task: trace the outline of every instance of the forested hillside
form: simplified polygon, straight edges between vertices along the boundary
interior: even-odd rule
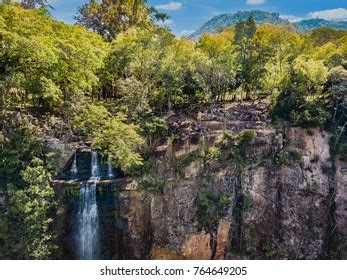
[[[230,13],[222,14],[215,16],[209,20],[200,28],[188,37],[195,39],[199,39],[199,37],[205,33],[217,33],[224,29],[228,27],[234,27],[236,23],[240,20],[246,20],[249,16],[253,17],[257,24],[272,24],[290,26],[295,29],[302,31],[309,31],[317,28],[326,27],[338,30],[347,30],[347,25],[346,21],[341,21],[327,20],[315,18],[311,19],[303,19],[296,22],[290,22],[289,20],[282,18],[279,13],[268,12],[259,10],[254,10],[250,11],[239,11],[234,13]]]
[[[172,145],[180,132],[171,127],[167,119],[183,110],[194,112],[229,103],[252,105],[262,104],[265,116],[272,120],[266,125],[278,127],[291,126],[325,130],[331,134],[330,149],[332,157],[346,161],[347,149],[346,117],[347,67],[347,32],[326,28],[319,28],[307,33],[296,31],[289,27],[272,24],[257,25],[252,17],[237,22],[234,28],[229,28],[215,34],[205,34],[196,42],[183,38],[177,38],[168,30],[157,23],[168,17],[148,6],[145,1],[125,1],[127,5],[119,5],[117,1],[108,0],[100,3],[92,1],[81,8],[77,17],[77,24],[70,25],[57,21],[51,17],[45,1],[26,1],[22,4],[5,1],[0,6],[0,191],[4,201],[0,206],[0,258],[21,259],[53,259],[62,257],[55,227],[61,201],[54,193],[53,182],[64,171],[58,164],[59,154],[47,150],[45,136],[53,134],[66,143],[70,141],[62,138],[67,132],[81,142],[88,144],[125,176],[132,178],[146,191],[160,191],[168,177],[155,175],[153,161],[160,145]],[[232,136],[225,132],[225,140],[205,154],[194,155],[211,163],[222,160],[220,150],[231,145],[237,145],[226,157],[246,162],[245,150],[255,136],[251,133]],[[198,199],[199,211],[206,216],[212,201],[221,208],[228,206],[228,199],[212,195]],[[222,216],[227,212],[211,210],[206,217]],[[203,220],[201,226],[210,231],[209,221]],[[187,165],[197,158],[189,158],[180,165]],[[286,161],[285,155],[280,154],[276,160]],[[183,167],[176,165],[178,175]]]

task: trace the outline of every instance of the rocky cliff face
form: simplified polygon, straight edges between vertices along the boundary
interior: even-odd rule
[[[265,104],[244,104],[225,105],[218,108],[207,108],[202,112],[195,111],[183,112],[168,119],[172,132],[179,136],[174,141],[158,148],[158,152],[155,158],[157,175],[167,180],[161,192],[149,194],[150,222],[148,226],[151,233],[151,259],[257,259],[261,258],[296,259],[345,258],[345,245],[343,239],[346,235],[346,197],[345,193],[346,181],[346,164],[334,161],[329,152],[329,133],[315,129],[306,129],[294,127],[275,128],[270,125],[265,113]],[[245,165],[240,168],[236,159],[230,159],[222,164],[220,162],[208,163],[205,158],[194,156],[198,151],[206,151],[222,138],[225,133],[236,134],[245,130],[252,130],[256,132],[255,142],[246,151]],[[207,191],[228,198],[230,203],[225,213],[218,217],[218,223],[208,228],[201,227],[197,199]]]
[[[286,259],[346,258],[347,213],[346,200],[347,164],[331,156],[329,144],[330,134],[325,131],[285,126],[273,126],[266,113],[266,104],[258,101],[257,103],[227,104],[177,112],[167,119],[171,136],[163,145],[156,148],[155,154],[151,159],[153,164],[152,177],[159,178],[164,182],[159,191],[143,190],[141,184],[132,179],[122,187],[116,183],[117,194],[103,199],[108,203],[101,207],[106,215],[103,219],[107,230],[103,237],[107,241],[104,249],[108,258],[143,259]],[[57,122],[48,127],[42,124],[48,150],[59,151],[59,166],[63,167],[70,161],[79,143],[79,139]],[[245,131],[254,131],[254,138],[246,148],[242,157],[233,151],[236,144],[233,138],[221,147],[217,146],[223,141],[224,135],[238,135]],[[208,202],[212,216],[207,219],[209,212],[203,213],[199,207],[199,199],[208,197],[211,192],[216,199]],[[55,223],[55,227],[66,231],[67,205]],[[5,196],[0,190],[0,216],[6,213]],[[210,152],[219,147],[219,157]],[[221,212],[221,201],[229,201]],[[222,156],[231,152],[231,157]]]

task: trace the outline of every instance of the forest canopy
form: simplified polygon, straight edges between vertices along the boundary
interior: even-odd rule
[[[45,3],[41,1],[32,6],[8,3],[1,5],[0,28],[1,51],[0,58],[1,71],[0,75],[1,109],[12,110],[16,108],[61,115],[68,119],[91,104],[104,107],[115,117],[123,114],[123,123],[139,125],[143,119],[153,116],[161,117],[174,109],[200,103],[265,98],[270,99],[269,108],[273,118],[304,126],[329,126],[344,128],[345,110],[343,99],[343,88],[346,72],[347,37],[346,32],[320,28],[308,33],[297,32],[290,27],[265,24],[257,27],[252,17],[245,21],[240,20],[234,28],[229,28],[217,34],[204,34],[197,42],[175,37],[168,29],[159,26],[150,13],[157,13],[143,1],[125,1],[126,5],[121,5],[116,1],[89,2],[82,7],[77,14],[78,24],[69,25],[53,20]],[[92,23],[102,28],[119,28],[113,31],[101,31],[88,21],[91,12],[112,19],[110,27],[105,21]],[[127,22],[118,23],[117,18]]]

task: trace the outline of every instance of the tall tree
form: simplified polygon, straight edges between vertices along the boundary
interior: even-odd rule
[[[21,4],[24,8],[29,9],[37,8],[38,7],[42,8],[47,7],[53,8],[48,2],[50,1],[46,0],[22,0]]]
[[[257,30],[256,24],[253,18],[249,17],[246,22],[241,20],[236,24],[235,29],[235,33],[234,40],[236,56],[236,61],[238,65],[237,78],[242,88],[246,93],[246,99],[248,94],[257,89],[259,82],[260,77],[264,74],[265,68],[265,63],[267,55],[261,45],[261,42],[257,38],[256,34]]]
[[[135,26],[146,27],[152,25],[154,20],[164,20],[168,18],[166,14],[160,13],[155,9],[147,5],[146,0],[103,0],[101,1],[91,0],[81,7],[76,17],[77,22],[105,37],[106,40],[111,41],[118,34],[126,30],[130,27]]]

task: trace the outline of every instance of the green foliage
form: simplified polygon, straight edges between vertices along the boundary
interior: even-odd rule
[[[275,164],[281,166],[285,166],[289,164],[289,160],[288,153],[286,152],[280,152],[282,153],[277,153],[274,158],[273,160]]]
[[[251,162],[252,162],[252,149],[257,145],[262,145],[261,141],[257,140],[255,131],[251,130],[245,130],[237,134],[224,133],[223,139],[205,152],[204,151],[203,157],[206,164],[210,164],[212,166],[218,164],[223,165],[231,163],[239,170],[239,174],[241,176],[242,168]]]
[[[34,126],[25,118],[14,118],[6,124],[7,130],[3,130],[3,141],[1,143],[0,155],[2,159],[0,163],[1,184],[7,189],[8,197],[9,213],[7,218],[6,229],[4,233],[4,246],[2,254],[7,258],[12,259],[48,259],[52,257],[52,253],[56,250],[54,243],[54,237],[50,231],[49,227],[52,221],[51,217],[54,205],[54,194],[51,184],[51,173],[55,173],[55,155],[51,153],[45,154],[43,147],[43,142],[40,138],[38,129]]]
[[[144,83],[132,77],[125,79],[119,79],[116,85],[117,89],[117,93],[121,96],[120,101],[121,103],[126,104],[126,109],[127,115],[131,118],[135,119],[149,112],[150,110],[148,95],[148,90],[144,84]]]
[[[347,162],[347,143],[346,138],[347,140],[346,133],[346,128],[344,127],[340,127],[342,128],[338,128],[334,135],[331,137],[330,142],[330,150],[334,155],[338,155],[338,157],[339,159],[344,161]]]
[[[40,7],[40,8],[51,7],[52,7],[48,2],[48,0],[22,0],[21,3],[22,6],[27,9],[32,9]]]
[[[154,116],[147,116],[149,117],[145,117],[140,120],[140,126],[142,130],[142,135],[147,139],[148,145],[150,150],[154,149],[155,145],[164,137],[167,136],[168,132],[168,126],[165,121],[161,118]]]
[[[39,9],[24,10],[19,5],[0,5],[0,63],[1,67],[0,80],[1,108],[28,107],[32,106],[44,108],[50,110],[56,110],[64,104],[67,105],[76,99],[80,92],[92,93],[98,82],[97,71],[101,66],[107,47],[99,36],[86,30],[80,26],[67,25],[56,21]]]
[[[154,25],[153,17],[165,19],[167,15],[159,13],[142,1],[125,1],[107,0],[90,2],[81,7],[77,18],[80,23],[102,35],[89,31],[80,25],[66,25],[53,19],[46,8],[46,1],[24,1],[24,8],[8,1],[0,6],[0,109],[4,114],[13,111],[8,119],[2,118],[0,138],[0,188],[8,190],[9,208],[8,223],[0,225],[6,249],[1,255],[21,259],[49,259],[55,249],[53,236],[50,227],[54,203],[51,179],[55,171],[55,155],[45,153],[39,130],[29,118],[12,118],[16,115],[26,115],[29,110],[41,120],[47,112],[54,117],[63,114],[67,123],[73,118],[74,131],[92,141],[92,147],[99,150],[112,160],[114,166],[128,171],[145,190],[160,191],[165,183],[164,178],[155,174],[153,162],[143,162],[140,152],[149,154],[169,132],[164,118],[171,110],[200,103],[232,100],[245,92],[248,98],[269,97],[272,117],[276,120],[288,122],[292,125],[325,127],[332,131],[331,153],[346,161],[347,148],[346,117],[346,86],[347,37],[346,32],[321,28],[310,33],[299,33],[289,26],[255,25],[261,22],[286,23],[275,14],[253,11],[217,16],[208,28],[227,20],[237,25],[216,34],[206,34],[197,42],[176,38],[167,30]],[[232,163],[238,172],[236,187],[240,186],[243,167],[251,162],[254,148],[261,144],[254,131],[246,130],[237,135],[225,134],[224,140],[205,152],[194,152],[177,162],[176,171],[182,176],[185,168],[198,159],[203,159],[208,165]],[[216,227],[220,218],[226,214],[230,204],[229,198],[209,192],[200,196],[197,201],[199,223],[202,228],[210,230]],[[251,198],[236,188],[238,203],[236,210],[240,216],[247,213],[252,206]],[[275,155],[274,162],[279,165],[287,165],[290,159],[301,160],[302,154],[288,150]],[[276,251],[266,242],[261,245],[265,257],[276,257]],[[322,166],[323,171],[332,175],[334,171],[332,167]],[[146,138],[148,151],[140,149],[145,142],[140,135]],[[170,146],[176,135],[172,135],[167,142]],[[314,20],[303,24],[318,24],[322,22]]]
[[[92,140],[94,149],[100,149],[105,156],[109,157],[115,167],[124,169],[125,171],[134,165],[142,165],[142,159],[139,153],[135,152],[136,149],[144,143],[144,141],[138,133],[139,127],[133,124],[126,124],[124,117],[112,117],[104,106],[88,105],[81,110],[81,112],[74,117],[74,127],[79,131],[83,133],[87,138]]]
[[[112,162],[115,167],[122,168],[126,170],[134,165],[138,165],[142,164],[142,159],[140,155],[133,151],[137,148],[144,143],[144,142],[140,135],[137,133],[138,127],[134,125],[128,125],[123,122],[122,119],[116,119],[112,118],[106,122],[102,128],[96,132],[95,137],[93,141],[93,147],[101,150],[103,154],[108,155]]]
[[[239,153],[241,157],[245,157],[246,155],[247,150],[255,143],[256,135],[255,131],[251,130],[246,130],[244,131],[243,131],[235,138],[236,142],[236,146],[238,151],[238,155]]]
[[[220,32],[222,30],[233,27],[241,20],[246,21],[249,17],[253,17],[258,25],[264,25],[268,24],[275,25],[282,27],[290,26],[291,27],[301,31],[309,31],[317,29],[326,28],[329,33],[339,32],[341,30],[347,31],[347,25],[346,21],[327,20],[315,18],[316,19],[308,19],[304,20],[294,23],[292,23],[287,20],[280,17],[279,13],[257,10],[252,10],[250,11],[239,11],[231,13],[221,14],[215,16],[204,24],[204,25],[190,36],[190,37],[195,39],[200,37],[207,33],[211,34]]]
[[[282,91],[278,97],[272,109],[272,116],[289,120],[295,124],[305,126],[324,126],[331,117],[330,109],[331,107],[331,99],[328,94],[323,89],[324,84],[327,80],[328,70],[321,61],[315,61],[311,58],[306,56],[299,56],[293,63],[288,80],[284,85]]]
[[[102,97],[107,98],[112,98],[118,101],[125,109],[124,111],[132,117],[146,113],[150,110],[149,105],[155,108],[160,108],[162,102],[160,92],[157,84],[158,80],[159,69],[167,47],[173,39],[171,34],[164,30],[160,29],[148,30],[137,28],[132,28],[118,36],[112,43],[110,52],[105,60],[105,66],[101,74]]]
[[[146,4],[147,0],[127,0],[123,1],[115,0],[104,0],[100,1],[90,0],[89,3],[84,4],[79,10],[77,17],[76,15],[77,22],[85,26],[87,29],[91,29],[104,37],[105,39],[110,41],[116,37],[119,33],[123,32],[132,27],[137,26],[143,28],[151,29],[154,25],[153,20],[164,20],[168,19],[168,15],[159,12],[154,8],[150,7]]]
[[[247,194],[243,194],[242,193],[241,198],[235,209],[236,214],[241,218],[252,209],[252,198]]]
[[[50,214],[54,205],[54,192],[50,184],[51,180],[51,175],[45,169],[41,160],[33,160],[31,164],[26,169],[21,172],[21,176],[26,186],[24,189],[17,189],[13,186],[9,185],[8,195],[9,197],[9,227],[8,238],[6,243],[7,249],[11,258],[20,259],[48,259],[52,258],[52,253],[55,249],[52,235],[49,231],[49,226],[52,221]]]
[[[263,242],[262,242],[261,246],[261,250],[262,250],[265,256],[265,257],[269,258],[273,258],[277,255],[277,251],[276,250],[269,242],[265,241]]]
[[[347,71],[341,66],[331,69],[329,76],[329,84],[330,84],[333,97],[333,105],[331,125],[334,133],[330,141],[330,149],[333,155],[337,155],[341,160],[347,161],[347,109],[347,105],[346,101],[347,95]]]
[[[25,118],[20,118],[18,119],[12,119],[8,125],[9,131],[2,131],[3,139],[0,144],[0,156],[2,160],[0,162],[0,183],[5,186],[10,183],[22,188],[24,183],[20,174],[29,164],[34,158],[46,158],[43,149],[43,141],[38,136],[38,128],[33,125]]]
[[[77,132],[90,137],[93,137],[94,133],[100,129],[101,129],[104,124],[111,118],[111,116],[105,107],[91,104],[87,104],[79,113],[74,116],[73,120],[74,128]]]
[[[205,156],[205,160],[207,164],[212,164],[216,162],[220,159],[221,153],[221,149],[219,147],[213,146],[206,151]]]
[[[256,143],[256,135],[255,131],[251,130],[245,130],[236,135],[226,134],[224,134],[224,139],[222,143],[221,142],[221,146],[222,150],[227,152],[224,156],[230,157],[234,159],[240,164],[242,165],[247,162],[249,152],[251,147],[253,147]]]
[[[292,159],[293,158],[296,162],[297,161],[301,160],[303,156],[302,152],[301,152],[294,150],[289,150],[289,157],[290,155]],[[319,160],[319,157],[318,158]]]
[[[266,46],[262,45],[261,42],[257,36],[257,30],[255,22],[253,18],[249,17],[247,21],[240,20],[235,27],[235,33],[234,40],[236,55],[236,61],[238,65],[237,79],[241,86],[243,90],[247,93],[253,92],[259,88],[260,82],[262,78],[266,72],[265,66],[268,59],[269,54]]]
[[[178,106],[192,100],[194,101],[198,101],[200,95],[199,94],[200,90],[199,83],[194,75],[196,70],[195,58],[200,56],[201,54],[195,50],[195,44],[185,39],[175,39],[167,48],[165,54],[161,62],[158,74],[159,87],[158,88],[158,93],[161,98],[167,102],[165,104],[168,111],[172,110],[173,106]]]
[[[139,178],[142,176],[144,176],[150,174],[152,170],[153,166],[153,162],[149,160],[144,160],[142,165],[135,165],[131,166],[128,170],[128,172],[132,177]]]
[[[142,186],[144,190],[149,191],[149,190],[154,191],[160,191],[163,187],[165,184],[166,180],[163,178],[148,174],[149,175],[144,175],[144,176],[140,178],[139,182],[140,186]]]
[[[229,198],[223,195],[217,195],[211,192],[205,194],[198,197],[197,202],[198,211],[197,212],[200,227],[206,230],[209,230],[216,226],[221,218],[226,215],[226,214],[231,202]]]
[[[185,168],[189,166],[190,164],[203,157],[203,153],[199,150],[198,150],[191,152],[191,153],[180,160],[176,163],[175,168],[176,172],[182,176],[184,176],[184,174]]]

